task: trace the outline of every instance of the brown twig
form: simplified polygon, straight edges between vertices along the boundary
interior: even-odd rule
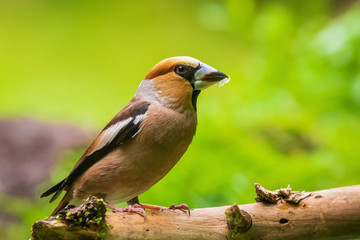
[[[198,209],[191,209],[191,217],[179,210],[148,212],[146,220],[138,214],[106,212],[106,223],[114,226],[106,232],[100,232],[84,227],[76,225],[68,225],[55,219],[42,220],[35,223],[32,230],[32,240],[49,239],[145,239],[204,239],[208,240],[215,239],[262,239],[266,240],[299,239],[347,239],[360,237],[360,185],[312,192],[311,194],[294,192],[287,188],[283,190],[269,191],[257,185],[257,190],[260,194],[260,199],[278,199],[272,204],[261,202],[250,204]]]

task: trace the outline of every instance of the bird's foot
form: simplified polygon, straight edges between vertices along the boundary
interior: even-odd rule
[[[179,205],[175,205],[173,204],[169,207],[158,206],[154,205],[144,204],[139,204],[143,209],[147,209],[155,211],[161,211],[176,210],[180,210],[186,213],[187,213],[188,216],[190,216],[190,210],[187,204],[183,203]]]
[[[190,216],[190,210],[187,204],[183,203],[179,205],[175,205],[173,204],[167,209],[171,210],[175,210],[177,209],[182,211],[186,213]]]
[[[146,213],[144,209],[140,204],[136,204],[130,205],[124,208],[116,205],[115,204],[107,203],[106,207],[110,209],[114,212],[123,212],[136,213],[140,215],[145,218],[146,218]]]
[[[145,219],[146,217],[146,213],[144,209],[140,204],[132,204],[134,205],[130,205],[122,209],[123,213],[124,212],[136,213],[144,217]]]

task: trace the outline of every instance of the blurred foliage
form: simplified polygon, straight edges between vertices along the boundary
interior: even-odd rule
[[[155,63],[166,57],[181,55],[194,56],[231,76],[232,81],[220,90],[213,86],[201,94],[198,105],[199,125],[192,145],[177,166],[160,182],[139,198],[142,202],[163,205],[186,202],[192,208],[253,202],[255,197],[253,183],[258,182],[271,190],[290,184],[296,190],[312,190],[359,184],[360,160],[360,70],[360,5],[353,1],[320,0],[316,1],[256,1],[252,0],[202,1],[63,1],[38,0],[34,1],[2,1],[0,6],[0,114],[4,117],[29,116],[48,121],[73,123],[83,127],[100,130],[133,96],[141,80]],[[15,225],[3,226],[6,230],[1,239],[23,239],[28,236],[33,221],[49,216],[56,203],[50,205],[46,199],[38,200],[19,199],[3,196],[0,201],[7,211],[15,215]],[[53,171],[51,179],[39,188],[39,193],[66,176],[82,152],[69,152]]]

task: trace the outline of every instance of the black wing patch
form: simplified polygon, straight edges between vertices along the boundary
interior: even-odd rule
[[[133,100],[124,108],[110,121],[76,164],[70,173],[68,177],[41,195],[41,198],[48,196],[55,192],[54,196],[51,198],[50,202],[54,201],[61,193],[65,188],[72,185],[76,179],[89,169],[93,165],[126,141],[133,138],[139,132],[143,117],[146,113],[149,107],[150,103],[142,101]],[[121,124],[124,120],[125,125],[120,127],[118,131],[115,131],[118,129],[111,129],[117,124]]]

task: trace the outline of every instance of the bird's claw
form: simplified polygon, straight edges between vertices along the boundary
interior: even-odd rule
[[[132,204],[134,205],[130,205],[124,208],[122,208],[122,212],[136,213],[140,215],[146,219],[146,214],[145,210],[140,206],[142,205],[136,204]]]
[[[169,207],[168,208],[164,207],[160,210],[180,210],[184,212],[185,214],[186,212],[189,217],[190,215],[190,210],[187,204],[183,203],[179,205],[175,205],[173,204]]]
[[[124,212],[135,213],[140,215],[146,219],[146,214],[145,210],[140,206],[142,205],[136,204],[130,205],[124,208],[123,207],[115,206],[117,205],[107,203],[107,207],[111,209],[114,213],[120,212]]]

